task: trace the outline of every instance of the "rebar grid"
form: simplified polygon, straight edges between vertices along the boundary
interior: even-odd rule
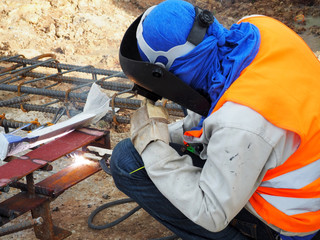
[[[81,66],[59,63],[53,54],[45,54],[29,59],[21,55],[11,56],[0,56],[0,89],[5,97],[0,97],[0,125],[6,128],[17,128],[27,124],[17,121],[5,119],[5,115],[1,111],[1,107],[19,108],[25,111],[35,111],[57,115],[62,107],[66,110],[62,114],[71,117],[79,113],[83,108],[90,86],[94,83],[99,84],[111,99],[112,112],[103,117],[103,120],[110,122],[123,123],[129,123],[130,119],[126,110],[133,110],[140,107],[141,101],[135,93],[131,90],[133,85],[122,72],[95,68],[92,66]],[[184,115],[181,106],[174,103],[169,103],[165,105],[170,115],[180,117]],[[123,117],[115,111],[118,107]],[[30,125],[28,130],[34,128],[34,125]]]

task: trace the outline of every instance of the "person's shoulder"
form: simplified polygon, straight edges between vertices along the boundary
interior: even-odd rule
[[[279,131],[283,132],[284,130],[277,127],[271,123],[263,116],[259,113],[251,108],[247,106],[236,103],[235,102],[227,101],[222,107],[213,114],[206,119],[206,124],[213,124],[222,128],[238,128],[236,129],[252,132],[260,135],[262,130],[262,129],[270,131],[270,132]]]
[[[239,23],[240,23],[254,17],[266,17],[264,15],[254,14],[252,15],[248,15],[243,17],[236,22]]]
[[[258,112],[247,106],[236,103],[235,102],[227,101],[222,107],[213,114],[206,119],[205,123],[207,128],[214,124],[215,128],[228,129],[237,129],[238,132],[247,132],[247,134],[253,134],[260,137],[270,144],[274,146],[275,142],[276,144],[280,138],[286,135],[287,130],[281,128],[274,125]]]
[[[215,111],[216,117],[222,118],[220,119],[223,121],[242,122],[247,123],[253,121],[260,121],[264,119],[262,115],[252,109],[248,107],[234,102],[228,101],[216,112]]]

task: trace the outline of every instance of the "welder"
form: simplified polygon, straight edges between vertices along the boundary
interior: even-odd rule
[[[182,0],[167,0],[147,10],[133,22],[124,35],[120,49],[120,61],[123,71],[135,84],[140,93],[148,98],[131,117],[131,138],[121,141],[114,149],[111,161],[111,169],[116,186],[134,200],[152,216],[182,239],[263,239],[304,240],[319,239],[320,217],[320,62],[304,41],[293,31],[282,23],[270,17],[258,15],[245,17],[227,29],[220,24],[212,12],[202,9]],[[183,120],[169,124],[166,108],[153,102],[162,97],[180,104],[188,113]]]

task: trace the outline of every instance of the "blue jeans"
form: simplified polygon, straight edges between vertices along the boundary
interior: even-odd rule
[[[220,232],[212,232],[207,230],[191,221],[175,207],[171,203],[171,202],[162,195],[150,179],[147,174],[144,168],[131,174],[131,172],[144,166],[143,162],[140,156],[129,139],[123,140],[114,148],[110,164],[112,175],[117,188],[134,200],[145,210],[152,216],[181,238],[185,240],[191,239],[194,240],[203,239],[226,240],[241,240],[252,239],[271,240],[275,239],[276,233],[244,209],[240,212],[230,225]]]

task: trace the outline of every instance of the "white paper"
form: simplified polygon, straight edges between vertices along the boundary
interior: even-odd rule
[[[95,123],[101,119],[111,109],[109,105],[110,99],[107,95],[101,92],[101,88],[97,84],[93,84],[88,94],[85,106],[83,112],[65,121],[46,127],[37,129],[29,133],[22,130],[15,131],[11,133],[7,134],[0,134],[0,161],[11,155],[16,154],[29,148],[33,147],[42,143],[47,142],[62,136],[69,132],[81,127],[87,126],[91,124]]]

